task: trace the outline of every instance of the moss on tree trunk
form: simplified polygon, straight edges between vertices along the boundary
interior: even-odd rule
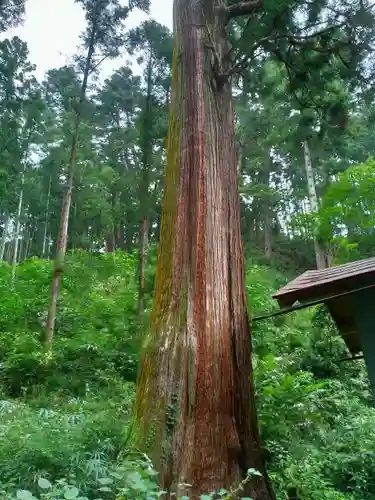
[[[234,118],[230,82],[220,78],[219,72],[225,72],[228,47],[224,20],[217,15],[224,1],[174,0],[174,24],[175,42],[173,62],[172,89],[164,193],[154,306],[140,370],[134,416],[133,437],[137,446],[148,453],[160,474],[161,488],[195,499],[201,494],[229,487],[245,478],[247,469],[254,468],[262,472],[263,478],[254,478],[245,493],[257,500],[268,500],[274,498],[265,470],[256,414],[251,357],[251,345],[244,278],[243,250],[240,233],[239,202],[237,180],[237,156],[234,140]]]

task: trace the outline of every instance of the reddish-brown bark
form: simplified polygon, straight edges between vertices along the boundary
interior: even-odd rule
[[[251,357],[251,346],[244,275],[243,251],[240,233],[240,220],[237,178],[237,156],[234,140],[234,119],[230,82],[219,78],[214,69],[219,59],[225,71],[227,45],[225,29],[226,17],[217,15],[226,11],[224,0],[174,0],[175,44],[167,160],[154,307],[139,376],[132,434],[138,447],[142,447],[151,457],[160,474],[161,488],[198,500],[199,495],[239,484],[250,467],[258,470],[264,475],[250,482],[243,494],[258,500],[272,500],[274,496],[265,470],[256,414]]]

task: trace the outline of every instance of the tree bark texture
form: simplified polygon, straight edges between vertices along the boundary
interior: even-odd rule
[[[149,454],[160,475],[160,484],[163,489],[196,499],[202,494],[230,487],[243,479],[250,467],[258,470],[264,475],[251,481],[243,495],[259,500],[275,499],[265,470],[256,414],[251,356],[251,342],[244,276],[243,250],[240,233],[240,217],[237,178],[237,156],[234,139],[234,119],[230,82],[223,82],[215,75],[216,55],[225,65],[225,54],[228,49],[224,21],[217,16],[223,1],[174,0],[174,23],[175,43],[173,61],[171,102],[164,192],[154,305],[140,370],[132,431],[133,443]]]
[[[308,140],[305,140],[303,144],[304,152],[304,157],[306,173],[308,194],[310,205],[311,211],[316,214],[318,213],[319,209],[319,204],[316,192],[313,167],[312,165],[311,154]],[[324,269],[328,267],[326,255],[325,251],[323,247],[314,234],[314,245],[316,260],[317,269]]]

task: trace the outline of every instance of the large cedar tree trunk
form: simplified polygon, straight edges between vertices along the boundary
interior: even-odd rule
[[[265,470],[256,414],[251,356],[251,342],[244,276],[243,250],[240,233],[239,199],[237,181],[237,162],[234,139],[234,120],[230,84],[215,77],[215,51],[223,62],[227,46],[224,20],[216,14],[225,8],[223,0],[174,0],[174,26],[175,40],[167,160],[154,306],[139,376],[132,434],[134,444],[149,454],[159,473],[162,488],[197,500],[201,494],[229,487],[241,481],[250,467],[259,470],[264,477],[254,478],[243,495],[258,500],[275,499]]]

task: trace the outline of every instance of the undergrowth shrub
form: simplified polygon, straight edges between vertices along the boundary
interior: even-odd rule
[[[63,399],[56,396],[48,401],[49,407],[40,406],[44,400],[34,400],[32,405],[4,400],[0,402],[0,460],[1,482],[15,487],[32,488],[36,477],[41,474],[53,479],[74,476],[77,484],[89,485],[115,461],[123,446],[134,396],[134,385],[123,383],[118,389],[117,397],[107,392],[108,400],[103,393],[100,398],[88,395],[85,400],[75,398]]]
[[[40,259],[31,259],[18,266],[14,290],[9,294],[10,272],[9,266],[0,266],[0,290],[8,291],[0,305],[0,367],[0,385],[7,396],[17,397],[33,392],[36,387],[44,387],[51,391],[62,390],[77,396],[83,396],[88,388],[106,386],[112,378],[120,377],[128,381],[135,381],[137,372],[140,339],[140,328],[135,306],[136,302],[135,256],[119,253],[94,256],[83,252],[78,252],[73,256],[68,256],[62,282],[52,357],[47,359],[43,349],[43,341],[50,290],[51,263]]]
[[[77,252],[67,258],[58,310],[58,320],[52,355],[46,355],[42,344],[50,287],[51,263],[36,258],[19,265],[14,289],[10,291],[10,267],[0,264],[0,451],[0,498],[6,500],[17,498],[55,500],[65,498],[116,500],[158,498],[157,478],[145,456],[129,457],[123,449],[133,403],[142,335],[136,311],[136,256],[122,253],[99,255]],[[264,441],[267,464],[279,499],[286,499],[286,491],[296,489],[301,500],[369,500],[375,498],[375,418],[364,362],[338,363],[340,358],[345,357],[346,349],[329,318],[320,307],[253,323],[254,366],[259,420]],[[254,315],[276,308],[271,294],[288,281],[283,273],[252,260],[247,265],[246,283],[251,310]],[[154,264],[147,268],[148,293],[152,290]],[[152,297],[147,294],[146,305],[150,309]]]

